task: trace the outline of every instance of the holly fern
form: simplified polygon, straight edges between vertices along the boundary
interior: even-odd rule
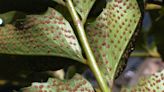
[[[127,59],[133,47],[134,39],[137,34],[140,27],[141,13],[139,5],[136,0],[107,0],[105,7],[101,12],[94,20],[89,22],[89,18],[88,16],[92,8],[96,1],[97,0],[51,0],[62,6],[69,11],[70,17],[73,21],[73,25],[70,24],[69,20],[65,17],[63,13],[54,8],[49,7],[46,12],[39,14],[34,14],[26,15],[22,18],[14,18],[18,15],[17,11],[13,11],[5,13],[0,15],[4,22],[3,26],[0,27],[0,53],[5,54],[28,55],[33,55],[56,56],[69,58],[82,63],[88,65],[92,71],[97,81],[102,92],[111,92],[111,88],[114,80],[119,74],[123,69],[126,63],[126,59]],[[45,83],[33,83],[31,87],[27,87],[22,89],[21,91],[26,92],[80,92],[78,91],[93,92],[94,89],[90,83],[80,75],[76,74],[71,80],[62,80],[51,78]],[[159,75],[158,80],[159,84],[164,81],[160,78],[163,78],[163,72]],[[145,86],[147,90],[151,90],[151,86]],[[154,80],[150,78],[148,82]],[[151,83],[155,86],[156,84]],[[63,8],[59,10],[64,10]],[[84,51],[84,54],[81,52]],[[156,79],[156,77],[152,77]],[[157,88],[154,90],[158,90]]]

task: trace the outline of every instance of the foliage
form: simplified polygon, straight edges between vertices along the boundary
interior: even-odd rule
[[[163,39],[163,35],[162,35],[164,32],[163,31],[164,17],[164,8],[163,6],[160,10],[152,11],[150,11],[150,14],[153,22],[152,25],[153,25],[151,29],[150,34],[155,38],[155,42],[158,49],[158,51],[163,59],[164,59],[164,51],[163,53],[164,47],[163,49],[164,44]]]
[[[77,12],[78,12],[82,19],[82,22],[85,23],[87,19],[87,17],[89,13],[90,10],[95,2],[95,0],[73,0],[74,5]],[[84,8],[84,6],[85,6],[85,7]]]
[[[92,87],[88,81],[84,79],[81,75],[77,74],[70,80],[61,80],[57,79],[49,78],[48,82],[44,83],[33,83],[31,87],[28,87],[21,90],[24,92],[69,92],[73,91],[77,92],[81,91],[94,92],[93,88]]]
[[[0,18],[4,21],[5,21],[4,25],[5,24],[9,23],[13,21],[14,17],[16,14],[16,12],[14,11],[10,11],[12,12],[8,12],[0,15]]]
[[[160,92],[164,91],[164,86],[163,88],[164,80],[164,70],[160,72],[153,75],[141,78],[139,82],[136,86],[129,88],[124,88],[123,87],[122,92],[135,92],[133,91],[142,92],[146,92],[144,91],[149,92]]]
[[[17,21],[16,20],[15,25],[7,24],[3,27],[0,27],[1,33],[1,45],[0,43],[1,49],[1,53],[9,54],[34,55],[50,55],[63,56],[71,58],[82,62],[84,61],[82,56],[81,53],[81,49],[78,43],[75,35],[69,23],[64,19],[62,15],[53,9],[51,8],[50,7],[48,11],[41,15],[30,15],[26,16],[26,18],[21,21]]]
[[[129,40],[131,39],[136,30],[136,26],[137,26],[140,19],[141,15],[139,8],[136,1],[128,1],[130,2],[122,1],[116,1],[114,0],[107,3],[106,7],[93,23],[91,23],[87,26],[87,30],[88,38],[95,56],[98,64],[106,80],[114,80],[115,77],[118,76],[118,72],[122,69],[119,70],[118,67],[120,64],[121,68],[123,64],[124,65],[122,62],[124,62],[125,64],[125,61],[121,61],[121,58],[126,58],[123,53],[128,45],[129,42],[133,40]],[[125,54],[127,57],[130,52],[129,52]],[[134,47],[130,47],[130,49],[132,48]]]
[[[4,23],[0,28],[0,53],[5,54],[24,55],[39,56],[37,55],[48,56],[54,56],[70,58],[85,64],[89,66],[94,74],[102,91],[106,92],[110,91],[107,85],[110,81],[110,87],[112,86],[115,79],[123,69],[126,64],[126,60],[134,48],[134,42],[139,30],[140,30],[142,18],[142,5],[136,0],[104,0],[106,7],[102,11],[97,17],[96,19],[91,22],[88,21],[88,17],[89,13],[92,13],[92,8],[97,0],[48,0],[62,5],[63,8],[68,10],[70,14],[69,18],[72,18],[73,24],[65,17],[63,13],[52,7],[52,4],[44,5],[48,9],[44,12],[31,14],[25,13],[21,13],[17,11],[11,11],[0,15],[4,22]],[[75,75],[71,80],[60,80],[51,78],[45,83],[33,83],[31,87],[23,89],[24,92],[51,91],[74,91],[94,91],[89,82],[87,81],[79,75]],[[147,81],[152,83],[159,80],[158,78],[163,78],[163,70],[161,74],[157,74],[151,77]],[[143,86],[138,86],[131,90],[138,90],[148,88],[148,90],[152,90],[148,87],[152,84],[146,84]],[[159,84],[163,83],[163,80],[157,84],[152,85],[157,85],[157,89],[152,89],[154,90],[158,90]],[[68,63],[66,61],[63,65]]]

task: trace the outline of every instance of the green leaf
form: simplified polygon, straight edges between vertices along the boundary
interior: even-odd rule
[[[96,0],[73,0],[74,5],[76,10],[81,17],[83,22],[84,23],[85,23],[88,15],[92,7]],[[60,4],[65,5],[65,2],[62,0],[52,0]]]
[[[120,65],[121,69],[124,62],[125,61],[121,61],[122,57],[127,57],[126,53],[124,56],[124,53],[130,42],[138,24],[141,16],[141,13],[138,5],[136,0],[112,0],[107,3],[106,7],[103,11],[94,22],[89,24],[86,29],[87,29],[87,33],[90,44],[93,51],[98,64],[102,73],[105,77],[107,81],[113,81],[114,77],[115,78],[119,71],[119,67]]]
[[[145,77],[141,78],[139,83],[135,86],[131,88],[123,88],[121,92],[163,92],[164,90],[164,70],[160,72],[148,77]]]
[[[2,19],[4,23],[11,23],[13,20],[16,14],[16,12],[14,11],[10,11],[12,12],[8,12],[6,13],[0,14],[0,18]]]
[[[49,82],[43,83],[33,83],[31,87],[24,88],[23,91],[24,92],[94,92],[94,90],[89,82],[80,75],[78,74],[77,74],[70,80],[62,80],[50,78],[48,81]]]
[[[81,62],[85,61],[84,60],[81,53],[82,53],[77,39],[69,23],[64,18],[60,13],[55,10],[51,8],[49,8],[47,12],[41,15],[28,15],[26,18],[26,19],[21,20],[17,20],[16,24],[15,22],[16,27],[10,24],[6,24],[4,27],[0,27],[0,53],[7,54],[30,55],[37,55],[54,56],[58,56],[65,57],[80,61]]]
[[[85,23],[88,15],[92,7],[96,0],[73,0],[74,5],[76,10],[81,17],[82,18],[82,22]]]

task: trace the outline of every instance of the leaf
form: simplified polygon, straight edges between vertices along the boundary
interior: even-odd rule
[[[73,0],[74,5],[76,10],[81,17],[83,22],[84,24],[90,11],[92,7],[96,0]]]
[[[121,92],[163,92],[164,90],[164,70],[160,72],[148,77],[141,78],[139,83],[134,87],[130,88],[123,88]]]
[[[105,77],[105,78],[109,83],[110,79],[112,82],[117,75],[120,70],[118,69],[122,67],[125,62],[121,60],[123,59],[121,58],[126,58],[130,50],[131,53],[131,45],[130,41],[134,40],[132,38],[132,36],[136,34],[134,34],[137,26],[139,22],[141,15],[141,11],[140,13],[139,7],[136,0],[111,0],[111,1],[107,3],[106,7],[103,11],[94,22],[89,24],[86,29],[87,29],[87,33],[89,41],[90,44],[93,51],[98,64],[102,73]],[[127,51],[125,51],[127,47],[129,47],[130,45],[130,49],[127,49]]]
[[[62,0],[52,0],[60,4],[65,5],[65,2]]]
[[[151,18],[153,22],[151,32],[150,30],[150,34],[154,36],[156,45],[157,45],[158,51],[160,54],[163,60],[164,60],[164,47],[163,49],[164,45],[164,40],[163,42],[164,38],[163,36],[164,32],[163,30],[164,28],[163,24],[164,26],[164,7],[159,11],[152,11],[150,12]]]
[[[80,61],[81,62],[85,61],[84,60],[81,53],[81,49],[78,42],[76,37],[70,25],[64,18],[60,13],[55,10],[51,8],[49,8],[47,12],[41,15],[29,15],[25,18],[23,22],[18,22],[19,20],[15,23],[15,26],[14,26],[10,24],[6,24],[4,27],[0,27],[0,53],[7,54],[27,55],[37,55],[54,56],[58,56],[65,57]]]
[[[76,10],[79,15],[81,16],[83,23],[85,23],[90,10],[91,10],[92,7],[96,0],[72,0],[74,4]],[[60,4],[65,5],[65,2],[62,0],[52,0]]]
[[[94,90],[89,82],[80,75],[78,74],[77,74],[70,80],[62,80],[50,78],[47,83],[33,83],[31,87],[24,88],[23,91],[24,92],[73,92],[71,91],[76,92],[94,92]]]
[[[10,11],[12,12],[8,12],[6,13],[0,14],[0,18],[4,21],[3,22],[7,23],[11,23],[13,20],[16,13],[15,11]]]

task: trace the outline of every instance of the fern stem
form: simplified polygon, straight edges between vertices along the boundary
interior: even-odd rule
[[[131,54],[131,57],[149,57],[160,58],[160,55],[156,53],[153,53],[151,54],[147,52],[135,52]]]
[[[96,78],[97,81],[100,87],[103,92],[110,92],[109,88],[108,88],[107,84],[104,80],[99,69],[94,56],[90,47],[85,33],[84,26],[75,10],[75,9],[71,0],[66,0],[66,6],[67,6],[69,11],[71,15],[75,26],[77,30],[78,35],[80,39],[80,41],[81,43],[87,58],[88,63],[87,61],[87,63],[91,69]]]
[[[161,9],[162,7],[162,6],[155,4],[147,3],[149,4],[146,4],[145,10],[150,10]]]

